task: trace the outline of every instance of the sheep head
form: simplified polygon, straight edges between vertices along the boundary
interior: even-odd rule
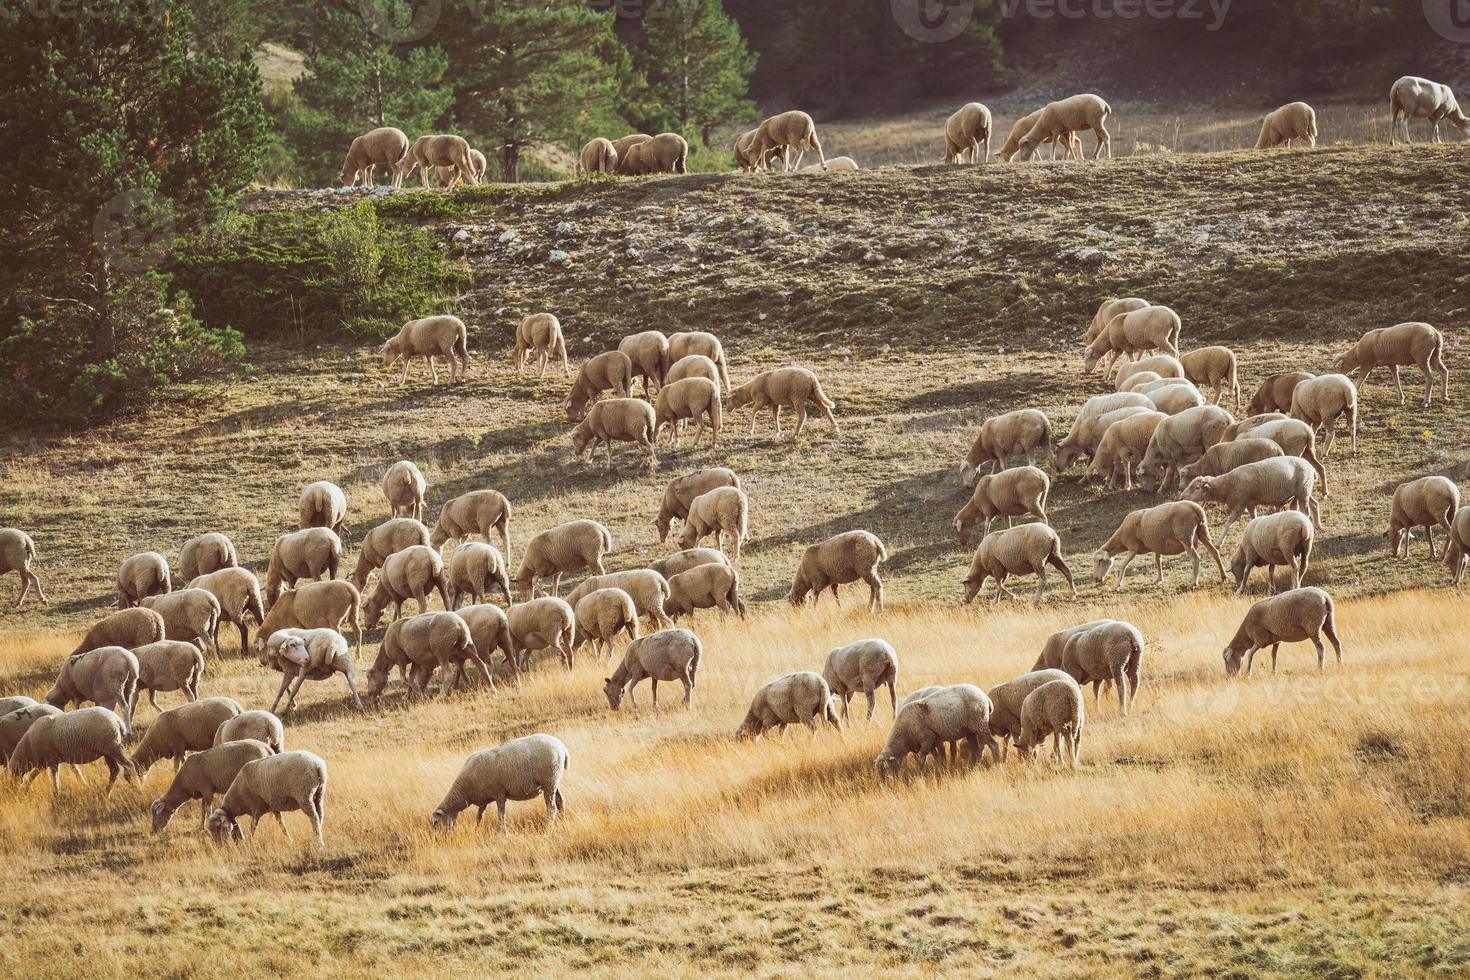
[[[696,545],[699,537],[698,533],[691,523],[686,521],[679,534],[676,540],[676,544],[682,549],[688,549]]]
[[[585,419],[572,431],[571,440],[575,456],[580,457],[594,438],[590,426]]]
[[[291,636],[280,645],[279,656],[283,660],[299,666],[304,666],[310,662],[310,655],[303,640],[299,637]]]
[[[1227,646],[1223,651],[1222,656],[1227,676],[1233,676],[1239,673],[1244,654],[1243,651],[1237,650]]]
[[[793,582],[787,597],[791,605],[800,607],[805,604],[806,596],[811,590],[810,586],[799,573]]]
[[[1191,501],[1202,504],[1212,500],[1211,491],[1215,478],[1204,476],[1198,476],[1191,480],[1180,495],[1179,499],[1183,501]]]
[[[244,840],[244,833],[237,820],[221,807],[214,810],[209,816],[207,822],[207,827],[213,839],[218,843],[229,841],[239,842]]]
[[[753,403],[753,395],[750,384],[734,387],[725,400],[724,407],[726,411],[733,411]]]
[[[897,776],[901,767],[902,759],[884,750],[875,758],[874,765],[880,781]]]
[[[434,810],[430,817],[431,824],[435,829],[446,832],[452,830],[456,825],[458,813],[448,811],[440,807]]]
[[[399,338],[395,337],[385,341],[381,349],[381,353],[383,354],[385,367],[391,367],[394,363],[402,354],[401,346]]]
[[[750,740],[762,734],[763,727],[760,721],[753,712],[747,714],[733,736],[738,740]]]
[[[159,833],[166,827],[177,807],[172,806],[163,798],[153,801],[150,807],[152,818],[152,833]]]
[[[964,581],[965,593],[964,604],[967,605],[973,602],[976,597],[983,586],[987,577],[985,573],[982,573],[977,577],[973,575],[967,577]]]
[[[612,710],[616,711],[620,709],[621,702],[624,695],[624,687],[612,678],[604,678],[604,693]]]
[[[1093,558],[1094,565],[1093,576],[1094,583],[1100,585],[1104,582],[1112,569],[1114,560],[1112,555],[1103,548],[1094,553]]]

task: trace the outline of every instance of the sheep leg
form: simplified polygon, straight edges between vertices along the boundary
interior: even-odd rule
[[[1272,674],[1276,674],[1277,664],[1277,659],[1280,643],[1278,640],[1277,642],[1273,644],[1271,651],[1272,659]]]
[[[779,404],[773,404],[772,409],[776,430],[778,438],[782,436],[781,417],[781,412],[782,406]]]
[[[883,607],[883,585],[873,568],[864,573],[863,579],[870,587],[870,610],[876,609],[881,614]]]
[[[1313,635],[1311,639],[1316,650],[1319,669],[1321,673],[1325,668],[1325,648],[1319,635]]]
[[[1033,604],[1039,603],[1045,590],[1046,582],[1046,574],[1045,567],[1043,564],[1038,570],[1038,586],[1032,601]]]
[[[1391,365],[1390,369],[1395,386],[1398,394],[1400,407],[1406,404],[1406,400],[1401,381],[1399,367],[1398,365]]]
[[[1236,508],[1231,512],[1221,533],[1221,537],[1222,543],[1228,536],[1229,530],[1244,512],[1244,508]]]
[[[1126,573],[1127,567],[1136,556],[1134,552],[1129,551],[1125,553],[1121,564],[1119,568],[1118,576],[1114,587],[1114,591],[1121,591]]]
[[[797,424],[793,434],[793,439],[798,438],[806,420],[807,413],[804,401],[797,401],[793,407],[797,414]]]
[[[53,765],[48,767],[53,787],[53,795],[59,795],[60,791],[59,774],[59,765]],[[35,773],[30,774],[34,777]],[[112,784],[109,781],[109,786]]]
[[[864,691],[867,703],[867,709],[866,720],[870,722],[874,713],[876,704],[875,689],[871,687],[866,687]]]
[[[1434,524],[1426,524],[1424,526],[1431,559],[1438,557],[1434,542]]]
[[[272,713],[276,713],[276,710],[282,698],[287,692],[291,678],[290,674],[283,672],[281,685],[270,709]],[[287,710],[289,712],[289,704]]]

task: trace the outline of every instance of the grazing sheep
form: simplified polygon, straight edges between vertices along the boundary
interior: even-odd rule
[[[410,689],[425,694],[429,679],[439,667],[446,668],[440,686],[440,698],[447,697],[465,674],[465,660],[471,660],[478,665],[489,687],[495,689],[492,672],[475,647],[468,623],[453,612],[423,614],[393,623],[386,632],[377,658],[368,675],[368,695],[377,698],[385,688],[391,668],[396,665]]]
[[[802,671],[785,675],[767,683],[757,690],[745,716],[735,733],[737,739],[755,738],[774,728],[783,739],[788,725],[801,724],[808,726],[815,740],[818,721],[827,723],[840,734],[843,726],[832,705],[832,695],[825,680],[814,672]]]
[[[1067,436],[1072,436],[1083,422],[1121,408],[1132,407],[1152,408],[1152,402],[1145,396],[1133,393],[1120,392],[1095,396],[1085,402]]]
[[[279,630],[324,628],[342,631],[344,624],[352,626],[355,637],[355,656],[361,656],[362,634],[359,590],[349,582],[332,580],[305,584],[295,590],[283,593],[278,602],[273,605],[257,631],[254,648],[258,654],[265,650],[268,638]]]
[[[1150,302],[1144,299],[1135,297],[1113,298],[1103,301],[1089,326],[1080,339],[1084,346],[1089,345],[1101,334],[1111,320],[1117,316],[1152,306]]]
[[[620,341],[618,350],[630,359],[634,374],[642,378],[645,397],[650,393],[650,382],[658,386],[663,385],[665,368],[669,363],[669,340],[661,331],[649,330],[625,337]]]
[[[404,324],[394,336],[385,341],[381,348],[385,370],[401,359],[403,363],[399,384],[405,384],[412,358],[424,357],[430,367],[432,384],[439,384],[435,357],[442,357],[448,362],[450,369],[450,384],[462,381],[468,372],[469,356],[467,345],[467,327],[459,317],[451,315],[437,315],[409,321]]]
[[[299,502],[300,528],[321,527],[329,528],[340,537],[346,536],[347,531],[345,520],[347,509],[347,499],[342,490],[330,481],[322,480],[308,484],[302,491]]]
[[[370,572],[380,568],[387,559],[397,552],[416,545],[439,547],[452,538],[458,541],[466,535],[480,530],[479,526],[468,528],[453,519],[454,514],[463,515],[464,508],[456,502],[464,500],[461,496],[446,503],[434,531],[435,541],[426,525],[417,519],[405,517],[392,518],[373,528],[364,536],[357,564],[349,580],[358,591],[365,590]],[[494,491],[478,491],[463,496],[470,497],[480,493],[494,493]],[[446,522],[445,513],[451,514],[451,520]]]
[[[1240,411],[1241,401],[1237,357],[1230,348],[1221,346],[1210,346],[1183,353],[1179,357],[1186,378],[1197,386],[1208,385],[1215,389],[1214,404],[1218,405],[1227,389],[1232,393],[1236,411]]]
[[[655,630],[672,626],[672,621],[666,613],[666,605],[671,589],[669,582],[660,574],[648,569],[634,569],[611,573],[588,576],[567,598],[567,602],[575,608],[582,597],[596,590],[611,588],[619,589],[630,595],[639,616],[647,619],[651,628]]]
[[[1292,589],[1300,587],[1308,569],[1316,532],[1307,516],[1293,509],[1253,518],[1244,528],[1241,541],[1232,560],[1232,573],[1238,582],[1236,594],[1244,594],[1252,569],[1265,565],[1268,571],[1268,595],[1276,595],[1275,567],[1279,565],[1287,567]]]
[[[1017,159],[1023,162],[1029,159],[1039,147],[1049,140],[1065,139],[1070,143],[1071,134],[1091,130],[1096,133],[1097,143],[1092,159],[1097,160],[1106,149],[1108,158],[1112,159],[1110,135],[1106,127],[1106,121],[1112,110],[1106,101],[1094,94],[1081,94],[1051,103],[1044,107],[1031,130],[1018,141]]]
[[[1180,414],[1190,409],[1199,407],[1205,404],[1205,398],[1192,383],[1176,379],[1163,379],[1157,387],[1147,384],[1142,386],[1140,392],[1146,395],[1153,403],[1156,410],[1171,416]]]
[[[815,374],[807,369],[796,366],[763,371],[750,381],[733,389],[726,400],[725,408],[732,412],[748,404],[753,408],[750,434],[754,435],[757,416],[762,409],[769,408],[774,418],[778,439],[782,434],[780,414],[783,407],[788,407],[797,412],[798,422],[792,438],[798,437],[807,416],[807,402],[814,404],[826,415],[836,434],[840,431],[833,414],[836,404],[825,395]]]
[[[38,702],[33,698],[21,695],[0,697],[0,716],[25,708],[35,706]]]
[[[50,605],[39,579],[30,569],[38,551],[34,541],[29,535],[17,528],[0,528],[0,575],[13,571],[19,575],[23,582],[23,586],[14,608],[19,609],[33,586],[42,603]]]
[[[1426,385],[1423,407],[1428,407],[1432,403],[1436,372],[1441,380],[1443,401],[1449,399],[1449,372],[1443,360],[1444,340],[1441,332],[1425,322],[1407,322],[1392,327],[1369,330],[1352,349],[1336,358],[1333,363],[1334,370],[1350,376],[1355,369],[1359,372],[1356,384],[1360,390],[1371,372],[1379,366],[1389,367],[1399,396],[1399,405],[1405,405],[1405,398],[1399,372],[1400,366],[1417,365],[1425,375]]]
[[[282,682],[270,710],[275,713],[282,697],[287,695],[287,703],[282,717],[294,709],[296,696],[305,680],[322,681],[340,672],[348,684],[352,705],[361,710],[362,704],[357,691],[355,669],[345,639],[335,630],[321,628],[307,630],[295,629],[283,630],[271,635],[260,658],[263,667],[282,672]]]
[[[1147,411],[1118,420],[1104,431],[1086,475],[1090,481],[1106,475],[1109,489],[1115,487],[1118,471],[1123,473],[1125,490],[1133,490],[1135,468],[1146,456],[1158,427],[1171,416],[1155,411]]]
[[[1051,423],[1043,412],[1033,409],[1022,409],[990,418],[983,423],[961,466],[960,473],[962,482],[967,486],[974,486],[979,467],[988,463],[991,475],[1003,470],[1010,455],[1025,455],[1028,465],[1035,465],[1034,452],[1041,448],[1045,458],[1054,464]]]
[[[284,750],[284,727],[280,719],[271,712],[257,709],[242,712],[221,724],[215,734],[213,746],[219,746],[233,741],[254,740],[263,743],[275,754]]]
[[[875,691],[886,686],[890,697],[890,705],[897,716],[896,691],[898,660],[896,650],[886,641],[880,638],[869,638],[830,650],[824,662],[822,676],[834,695],[840,698],[844,723],[849,719],[850,700],[856,693],[863,693],[867,702],[866,720],[871,721],[876,705]]]
[[[1062,682],[1076,687],[1080,699],[1081,691],[1075,678],[1060,669],[1060,644],[1058,644],[1057,667],[1043,668],[1041,662],[1029,672],[990,689],[988,695],[992,705],[989,726],[990,734],[999,741],[1003,761],[1007,754],[1009,743],[1020,737],[1022,730],[1021,717],[1025,700],[1034,690],[1047,683]],[[1073,628],[1053,637],[1066,635],[1098,625],[1106,620]]]
[[[253,836],[261,817],[269,813],[275,817],[283,832],[289,836],[281,816],[283,812],[301,810],[310,820],[319,848],[324,847],[323,824],[327,768],[325,762],[313,753],[298,750],[265,757],[245,763],[227,789],[219,806],[210,813],[206,823],[213,838],[222,844],[225,840],[243,841],[244,833],[237,821],[240,816],[250,816]]]
[[[1030,514],[1042,523],[1050,524],[1044,508],[1052,485],[1044,470],[1028,465],[996,474],[982,476],[976,482],[971,498],[955,516],[953,524],[961,545],[968,546],[970,529],[983,519],[982,536],[989,533],[992,521],[997,517],[1006,517],[1008,528],[1013,526],[1013,518]]]
[[[878,573],[878,564],[888,560],[887,549],[877,536],[865,530],[855,530],[836,534],[824,541],[806,548],[795,572],[787,600],[793,605],[803,605],[808,594],[812,594],[814,606],[824,590],[830,588],[834,601],[840,606],[838,586],[862,580],[870,586],[869,608],[882,612],[884,588]]]
[[[1209,448],[1199,460],[1182,468],[1179,477],[1186,484],[1199,476],[1220,476],[1244,465],[1266,459],[1277,458],[1285,455],[1283,448],[1272,440],[1250,437],[1229,442],[1221,442]]]
[[[157,692],[182,691],[187,703],[198,699],[198,684],[204,672],[203,652],[195,644],[178,640],[164,640],[141,646],[132,651],[137,661],[139,670],[138,681],[128,710],[135,716],[139,694],[146,689],[149,702],[156,711],[163,712],[155,698]]]
[[[989,577],[995,577],[998,586],[991,603],[997,602],[1003,594],[1011,598],[1016,598],[1004,585],[1005,579],[1011,575],[1038,574],[1038,587],[1032,602],[1039,602],[1046,586],[1046,569],[1048,565],[1057,568],[1066,577],[1073,599],[1077,594],[1072,574],[1062,557],[1060,539],[1052,528],[1044,524],[1034,523],[992,533],[982,538],[963,584],[965,588],[965,604],[972,602]]]
[[[117,600],[115,605],[119,609],[127,609],[137,605],[142,598],[170,592],[172,587],[167,559],[161,553],[149,551],[133,555],[127,558],[120,564],[116,579]]]
[[[452,608],[449,591],[449,582],[442,555],[430,546],[414,545],[393,554],[385,562],[376,586],[363,602],[363,617],[367,628],[371,629],[377,625],[385,608],[392,603],[394,620],[401,617],[403,603],[409,599],[416,600],[420,614],[426,612],[428,597],[437,591],[445,610]]]
[[[1315,433],[1311,426],[1300,420],[1269,415],[1257,417],[1265,421],[1257,422],[1249,419],[1227,429],[1221,442],[1240,441],[1243,436],[1273,441],[1282,448],[1285,455],[1301,457],[1312,466],[1321,484],[1324,497],[1328,495],[1327,479],[1325,467],[1315,454]],[[1235,429],[1240,435],[1231,434]]]
[[[239,565],[236,548],[232,541],[223,533],[211,532],[187,540],[181,548],[178,568],[180,580],[187,582],[218,570]]]
[[[157,611],[165,621],[165,639],[197,642],[207,652],[219,657],[217,635],[222,613],[220,601],[212,592],[202,588],[187,588],[170,594],[150,596],[142,600],[141,606]]]
[[[1116,316],[1087,348],[1084,357],[1084,373],[1089,374],[1106,358],[1103,368],[1104,377],[1110,376],[1121,355],[1127,353],[1142,353],[1162,349],[1177,360],[1179,354],[1178,345],[1182,324],[1177,313],[1167,306],[1151,306]]]
[[[1470,508],[1461,508],[1456,513],[1450,529],[1449,538],[1444,553],[1445,563],[1450,572],[1452,585],[1459,585],[1470,553]]]
[[[1222,441],[1222,433],[1236,420],[1227,411],[1217,406],[1202,405],[1161,420],[1154,431],[1140,466],[1140,474],[1147,476],[1154,476],[1158,479],[1157,490],[1162,493],[1173,484],[1180,468],[1198,459],[1212,446]]]
[[[1200,546],[1209,553],[1219,569],[1221,583],[1226,579],[1219,552],[1210,538],[1206,514],[1199,504],[1186,501],[1176,501],[1130,512],[1111,537],[1094,555],[1094,583],[1102,585],[1111,571],[1117,554],[1124,555],[1113,591],[1121,591],[1128,565],[1139,554],[1152,554],[1155,558],[1157,585],[1163,585],[1162,556],[1189,553],[1193,563],[1191,587],[1198,588],[1200,583]]]
[[[614,149],[620,158],[625,155],[629,147],[638,143],[645,142],[654,138],[648,134],[634,133],[612,141]]]
[[[704,564],[720,564],[728,567],[729,563],[722,551],[710,548],[691,548],[649,563],[648,568],[659,573],[669,580],[679,574]]]
[[[1434,526],[1442,526],[1449,536],[1453,537],[1453,525],[1460,503],[1459,490],[1455,483],[1443,476],[1428,476],[1401,484],[1393,493],[1388,530],[1385,535],[1392,553],[1397,557],[1401,553],[1407,559],[1409,542],[1414,527],[1424,527],[1431,559],[1437,557],[1433,538]]]
[[[989,162],[992,127],[992,115],[989,109],[981,103],[972,102],[963,106],[947,119],[945,125],[946,150],[944,162],[952,164],[965,162],[967,153],[971,164]]]
[[[4,710],[0,710],[0,766],[7,765],[10,758],[25,733],[39,718],[63,714],[61,709],[48,704],[37,704],[33,703],[27,706],[17,706]],[[73,766],[79,779],[84,779],[78,766]],[[0,709],[4,709],[4,705],[0,703]]]
[[[605,137],[597,137],[584,144],[579,152],[575,173],[579,177],[585,173],[613,173],[617,166],[619,155],[612,142]]]
[[[401,188],[402,176],[395,167],[398,160],[406,154],[409,146],[409,140],[402,130],[392,127],[378,127],[351,140],[340,174],[341,186],[352,187],[356,185],[358,178],[362,177],[367,188],[373,188],[374,168],[381,165],[389,168],[392,188]]]
[[[452,190],[462,179],[471,184],[480,184],[466,139],[456,135],[426,135],[414,139],[394,163],[395,177],[400,184],[410,176],[416,168],[421,168],[422,189],[429,189],[430,173],[432,168],[452,168],[455,172],[448,189]]]
[[[161,713],[146,730],[131,759],[139,774],[145,774],[155,762],[165,758],[173,758],[175,772],[182,765],[186,753],[202,751],[213,746],[216,733],[223,723],[239,715],[242,711],[240,704],[233,699],[225,697],[212,697],[190,702]]]
[[[1256,435],[1257,431],[1278,422],[1291,421],[1293,425],[1301,426],[1300,420],[1288,420],[1287,416],[1281,412],[1267,412],[1239,420],[1227,428],[1222,435],[1221,442],[1227,442],[1246,437],[1266,438]]]
[[[1019,149],[1021,139],[1031,132],[1042,113],[1043,109],[1038,109],[1017,120],[1002,147],[995,155],[997,159],[1008,162],[1012,160]],[[1040,145],[1052,144],[1051,160],[1056,160],[1059,148],[1063,150],[1063,159],[1082,158],[1081,140],[1072,133],[1068,132],[1043,139]]]
[[[210,639],[218,652],[218,627],[226,622],[235,624],[239,629],[241,654],[248,650],[249,638],[246,620],[247,613],[258,625],[264,622],[265,614],[260,584],[251,570],[240,567],[228,567],[196,578],[188,583],[189,589],[202,589],[214,595],[220,606],[220,615],[215,624],[215,632]]]
[[[728,367],[723,347],[717,336],[707,332],[687,331],[669,335],[667,357],[670,365],[692,355],[703,355],[715,364],[719,374],[718,380],[723,387],[725,394],[729,395],[731,388],[728,373]]]
[[[692,613],[695,609],[718,608],[722,617],[733,609],[743,620],[746,615],[746,604],[739,592],[739,573],[726,563],[705,563],[693,567],[669,578],[670,595],[665,605],[665,610],[671,619]]]
[[[991,703],[984,691],[974,685],[957,684],[944,687],[926,697],[908,702],[896,715],[893,725],[882,749],[875,759],[875,767],[881,779],[896,776],[908,754],[916,753],[920,761],[933,754],[936,744],[970,742],[972,763],[980,762],[983,747],[989,747],[993,763],[999,763],[999,750],[990,730]]]
[[[1329,455],[1335,439],[1336,420],[1344,415],[1351,435],[1352,454],[1357,455],[1357,392],[1351,380],[1343,374],[1331,374],[1303,380],[1295,387],[1290,410],[1291,416],[1306,422],[1314,428],[1325,427],[1324,457]]]
[[[1081,742],[1085,713],[1081,692],[1077,685],[1058,681],[1052,681],[1042,685],[1027,696],[1022,706],[1022,726],[1020,735],[1015,740],[1019,760],[1034,761],[1037,748],[1049,733],[1053,738],[1053,753],[1058,765],[1069,762],[1073,771],[1079,767]],[[1067,746],[1066,755],[1070,758],[1064,760],[1063,743]]]
[[[1218,477],[1197,477],[1185,488],[1180,499],[1200,503],[1215,502],[1224,504],[1230,512],[1220,538],[1223,542],[1235,520],[1248,510],[1253,516],[1256,507],[1266,506],[1282,508],[1295,504],[1295,509],[1307,514],[1318,531],[1323,530],[1318,503],[1313,495],[1316,473],[1306,461],[1295,457],[1281,457],[1249,463]]]
[[[1441,143],[1440,122],[1446,119],[1459,130],[1465,138],[1470,139],[1470,118],[1462,112],[1450,87],[1419,77],[1404,75],[1393,84],[1390,95],[1391,115],[1391,145],[1397,144],[1400,132],[1405,143],[1412,144],[1409,128],[1409,119],[1425,118],[1432,124],[1434,142]]]
[[[1297,385],[1317,376],[1309,372],[1299,371],[1275,373],[1267,377],[1258,388],[1246,408],[1252,417],[1266,413],[1285,413],[1290,411],[1294,391]]]
[[[256,739],[234,739],[189,756],[176,771],[173,781],[163,795],[150,805],[153,833],[159,833],[167,826],[176,810],[191,799],[201,800],[200,825],[203,829],[215,795],[225,793],[243,765],[274,755],[270,746]]]
[[[702,645],[696,634],[687,629],[677,628],[646,635],[632,641],[626,649],[623,660],[611,677],[605,679],[604,692],[612,709],[618,710],[624,696],[628,697],[632,709],[636,711],[635,687],[646,677],[651,681],[653,708],[657,712],[657,685],[659,681],[680,681],[684,688],[684,708],[692,708],[692,696],[696,681],[696,673],[702,657]]]
[[[316,527],[283,534],[276,538],[272,547],[264,583],[264,600],[268,610],[279,599],[283,588],[294,588],[299,579],[337,578],[342,554],[342,540],[329,528]]]
[[[1144,370],[1131,373],[1125,378],[1117,382],[1117,390],[1121,392],[1134,392],[1157,381],[1171,380],[1176,381],[1182,379],[1164,379],[1158,373],[1151,370]],[[1149,390],[1156,390],[1151,386]]]
[[[484,183],[488,166],[488,162],[484,154],[475,148],[471,148],[469,152],[471,173],[478,183]],[[456,168],[450,167],[434,166],[434,183],[437,188],[444,189],[450,187],[457,174]]]
[[[420,470],[412,461],[400,460],[391,465],[385,473],[382,484],[383,494],[390,507],[390,516],[406,516],[422,521],[425,503],[426,481]],[[334,569],[331,577],[337,577]]]
[[[677,445],[678,434],[674,426],[686,419],[697,420],[697,427],[690,445],[697,445],[708,421],[711,434],[711,448],[717,447],[723,414],[719,384],[705,378],[686,378],[682,380],[668,382],[659,390],[656,402],[654,440],[658,438],[659,431],[666,426],[670,429],[671,445]]]
[[[518,658],[507,615],[500,607],[487,603],[460,608],[454,612],[469,626],[473,643],[481,661],[487,664],[495,651],[499,649],[518,687],[520,683],[520,671]]]
[[[781,157],[781,151],[774,147],[767,149],[763,160],[758,160],[749,152],[756,133],[756,129],[751,129],[742,133],[737,137],[732,145],[732,153],[739,169],[743,172],[752,173],[762,169],[768,169],[775,160]]]
[[[688,144],[684,138],[677,133],[667,132],[633,144],[620,154],[614,173],[625,176],[637,176],[666,173],[681,174],[687,173]]]
[[[1156,354],[1146,357],[1141,357],[1131,362],[1120,362],[1116,365],[1117,371],[1115,378],[1116,390],[1125,391],[1133,379],[1141,375],[1156,374],[1161,379],[1185,379],[1183,366],[1179,358],[1166,354]]]
[[[54,793],[59,793],[59,767],[63,764],[77,766],[101,759],[106,762],[109,772],[107,789],[109,793],[120,772],[133,782],[140,778],[132,763],[123,753],[123,740],[128,731],[125,721],[108,708],[99,706],[35,718],[11,752],[8,767],[12,780],[24,777],[27,784],[43,769],[50,770]]]
[[[570,672],[575,636],[575,615],[572,606],[561,598],[551,597],[530,598],[508,610],[507,617],[511,637],[517,652],[519,669],[523,671],[529,667],[530,653],[551,648],[557,652],[565,668]]]
[[[618,587],[593,589],[576,600],[574,607],[575,625],[573,648],[578,649],[590,642],[594,653],[600,652],[610,658],[614,650],[614,641],[619,633],[627,632],[631,640],[636,640],[640,634],[637,609],[628,593]]]
[[[827,170],[827,162],[811,116],[799,110],[792,110],[766,118],[758,127],[747,152],[748,158],[755,160],[759,169],[764,169],[770,151],[780,150],[784,170],[788,172],[799,168],[807,148],[817,152],[823,170]],[[789,158],[792,149],[798,151],[794,162]]]
[[[605,526],[593,520],[581,519],[563,523],[539,532],[528,543],[515,580],[516,587],[528,599],[533,598],[536,583],[541,577],[552,577],[552,594],[558,594],[562,574],[590,568],[598,575],[605,574],[603,559],[612,549],[611,535]]]
[[[586,453],[593,459],[599,443],[606,447],[608,472],[613,469],[612,446],[614,441],[634,442],[647,454],[650,472],[658,467],[654,444],[657,427],[655,408],[640,398],[611,398],[594,403],[586,416],[573,431],[571,437],[574,456],[579,457]]]
[[[1055,449],[1055,467],[1058,473],[1065,472],[1075,460],[1085,458],[1090,459],[1096,455],[1106,431],[1115,423],[1142,414],[1156,414],[1151,403],[1147,406],[1132,406],[1116,409],[1097,416],[1081,417]],[[1147,439],[1142,447],[1146,449]]]
[[[1256,149],[1268,149],[1283,145],[1289,146],[1294,139],[1303,140],[1309,148],[1315,148],[1318,134],[1315,110],[1307,103],[1298,101],[1284,105],[1265,116]]]
[[[69,656],[62,664],[57,679],[42,699],[47,703],[64,710],[73,704],[93,703],[116,712],[121,716],[124,733],[132,736],[132,718],[131,705],[135,702],[139,673],[138,661],[131,651],[121,646],[104,646]]]
[[[585,416],[588,405],[597,400],[603,390],[610,390],[615,397],[624,398],[631,396],[633,381],[633,365],[628,356],[620,351],[608,351],[595,356],[583,364],[574,380],[565,407],[568,418],[572,421],[581,421]]]
[[[500,832],[504,833],[507,827],[506,802],[533,800],[538,793],[544,797],[548,814],[548,826],[554,825],[557,816],[565,807],[560,785],[569,764],[569,753],[561,741],[546,734],[534,734],[508,741],[495,748],[475,752],[468,758],[443,799],[431,814],[431,825],[440,830],[453,830],[459,813],[471,805],[477,807],[476,824],[480,822],[485,810],[492,801],[497,805]]]
[[[667,540],[671,522],[675,519],[686,521],[692,501],[708,491],[722,487],[741,488],[739,476],[732,470],[721,466],[702,469],[671,480],[666,486],[661,500],[659,513],[654,522],[659,534],[660,543]]]
[[[115,646],[133,649],[165,638],[165,626],[162,616],[150,609],[135,608],[111,613],[92,627],[72,652],[72,656],[105,647]]]
[[[749,541],[748,518],[748,499],[741,488],[726,486],[709,490],[693,500],[677,541],[681,550],[696,547],[702,538],[714,534],[717,548],[724,551],[727,534],[731,542],[731,560],[738,563],[742,542]]]
[[[538,378],[544,377],[549,357],[559,355],[565,376],[571,377],[565,340],[559,320],[555,315],[548,313],[531,314],[521,320],[517,326],[511,358],[511,366],[518,375],[524,372],[533,351],[536,355],[538,363]]]
[[[713,360],[703,355],[693,354],[678,359],[666,370],[665,383],[670,384],[689,378],[704,378],[717,385],[720,383],[719,369]]]
[[[1062,643],[1060,669],[1071,676],[1081,685],[1092,683],[1096,705],[1101,687],[1110,683],[1117,686],[1121,714],[1127,716],[1140,684],[1144,640],[1140,631],[1130,623],[1118,620],[1104,620],[1085,628],[1069,631]]]
[[[454,551],[448,570],[449,609],[457,609],[467,593],[476,604],[496,589],[504,595],[507,605],[513,604],[506,564],[499,551],[491,545],[478,542],[460,544]]]
[[[1276,670],[1277,654],[1281,643],[1310,640],[1316,648],[1320,672],[1324,667],[1325,649],[1321,638],[1324,633],[1332,645],[1339,665],[1342,660],[1341,648],[1336,631],[1334,602],[1328,594],[1320,588],[1303,587],[1257,601],[1247,612],[1235,634],[1222,653],[1227,675],[1232,676],[1239,672],[1243,659],[1245,663],[1245,676],[1250,676],[1255,653],[1266,645],[1271,645],[1272,673]]]

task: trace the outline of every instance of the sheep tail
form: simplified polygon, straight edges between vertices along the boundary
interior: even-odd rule
[[[889,557],[886,547],[881,540],[876,539],[877,551],[880,561],[887,561]]]
[[[604,527],[600,527],[600,536],[602,545],[605,551],[611,552],[613,546],[611,536],[609,531]]]
[[[836,407],[836,403],[828,398],[823,391],[819,383],[814,385],[814,391],[815,401],[826,408],[831,409]]]

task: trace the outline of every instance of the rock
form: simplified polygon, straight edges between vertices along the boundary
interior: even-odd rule
[[[470,233],[465,228],[460,228],[453,233],[452,240],[457,243],[463,243],[470,240]]]
[[[570,255],[565,251],[558,249],[552,249],[548,256],[549,261],[559,264],[566,264],[570,262]]]
[[[498,242],[502,244],[508,244],[516,241],[519,237],[515,230],[508,229],[498,237]]]

